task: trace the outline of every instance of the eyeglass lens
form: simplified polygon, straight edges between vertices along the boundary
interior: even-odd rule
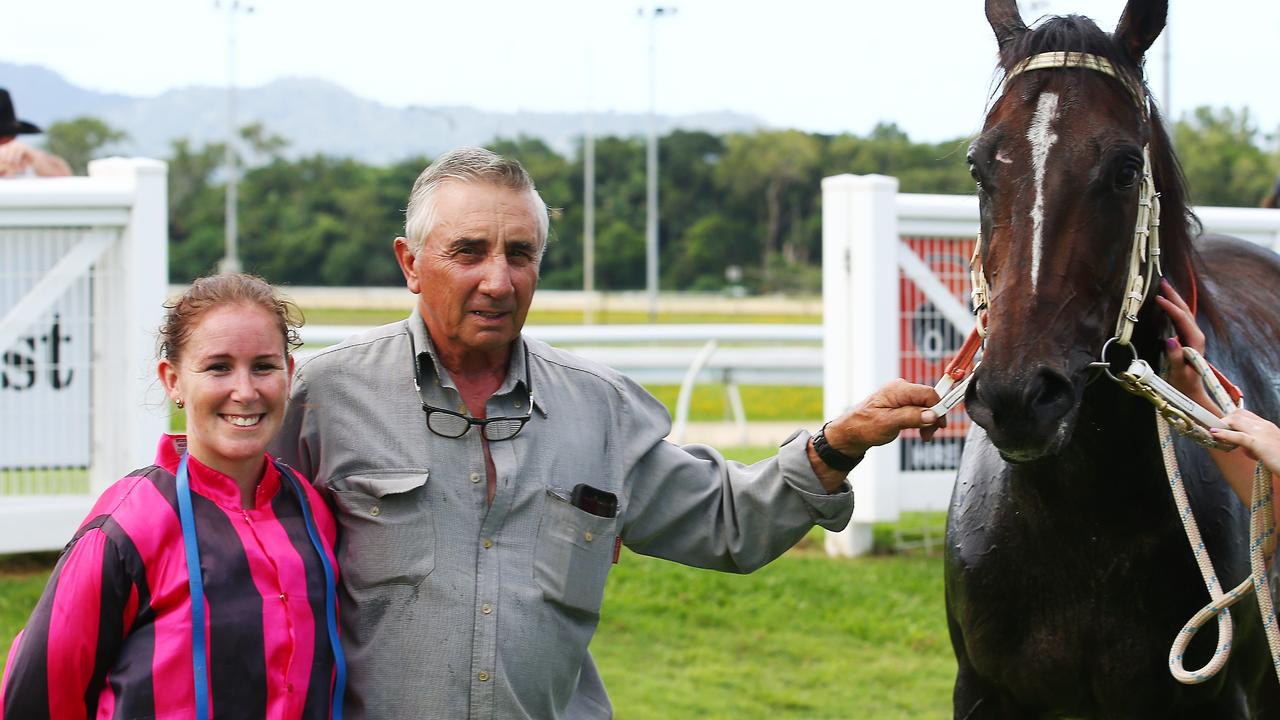
[[[462,437],[469,430],[470,424],[466,418],[444,412],[433,411],[428,413],[427,420],[430,429],[435,433],[442,436],[452,438]]]
[[[491,441],[498,441],[510,439],[518,433],[524,424],[526,418],[499,418],[483,426],[483,431],[485,438]]]

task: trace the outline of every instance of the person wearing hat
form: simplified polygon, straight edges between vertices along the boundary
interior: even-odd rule
[[[40,128],[29,122],[17,119],[12,101],[7,90],[0,88],[0,178],[41,177],[71,176],[70,166],[61,158],[17,140],[17,135],[41,133]]]

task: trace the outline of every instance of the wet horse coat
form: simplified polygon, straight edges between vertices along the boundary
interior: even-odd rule
[[[995,102],[969,156],[982,206],[983,264],[991,294],[985,355],[965,398],[975,426],[967,442],[949,514],[946,577],[947,616],[958,665],[953,707],[956,718],[1219,718],[1280,717],[1280,696],[1255,607],[1245,602],[1232,612],[1237,627],[1232,658],[1220,675],[1200,686],[1180,686],[1169,674],[1166,657],[1176,632],[1208,599],[1172,500],[1159,452],[1153,407],[1088,367],[1115,328],[1137,209],[1136,175],[1141,176],[1143,147],[1149,145],[1157,189],[1161,193],[1165,275],[1184,293],[1199,296],[1198,319],[1208,338],[1207,356],[1243,389],[1249,408],[1274,420],[1280,410],[1280,259],[1268,251],[1229,238],[1193,238],[1198,225],[1190,214],[1176,160],[1154,107],[1144,113],[1121,81],[1090,69],[1060,68],[1028,72],[1013,79]],[[1164,26],[1167,2],[1131,0],[1113,37],[1083,17],[1052,18],[1032,31],[1023,25],[1013,0],[987,0],[987,15],[998,39],[1005,71],[1031,55],[1062,50],[1103,57],[1140,88],[1142,56]],[[1180,440],[1177,452],[1201,533],[1226,588],[1247,576],[1247,512],[1200,448]],[[1168,324],[1148,296],[1132,340],[1135,351],[1154,366],[1161,360]],[[1185,666],[1198,669],[1212,653],[1217,631],[1210,626],[1193,641]]]

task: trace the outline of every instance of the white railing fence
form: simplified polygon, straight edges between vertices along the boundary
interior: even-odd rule
[[[979,222],[976,196],[898,194],[898,181],[892,177],[840,175],[823,180],[824,416],[833,418],[895,376],[931,386],[972,327],[967,266]],[[826,545],[829,554],[858,555],[871,549],[871,523],[897,520],[901,510],[939,510],[946,509],[969,422],[961,404],[948,415],[948,427],[927,445],[911,430],[889,446],[869,453],[851,477],[858,502],[850,528],[841,533],[828,533]],[[1200,207],[1195,209],[1207,232],[1236,236],[1280,250],[1280,211],[1245,208]]]
[[[0,553],[55,549],[66,543],[89,509],[94,497],[120,476],[152,457],[158,435],[167,428],[166,407],[154,376],[154,332],[160,321],[167,279],[167,215],[166,164],[151,160],[114,158],[91,162],[87,178],[0,180]]]

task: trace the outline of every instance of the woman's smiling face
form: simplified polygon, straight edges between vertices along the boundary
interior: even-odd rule
[[[171,399],[183,401],[187,413],[187,450],[202,463],[237,480],[255,482],[261,475],[265,449],[281,427],[290,386],[293,362],[285,353],[285,344],[276,317],[257,305],[238,303],[211,308],[197,321],[175,362],[162,358],[157,369]]]

